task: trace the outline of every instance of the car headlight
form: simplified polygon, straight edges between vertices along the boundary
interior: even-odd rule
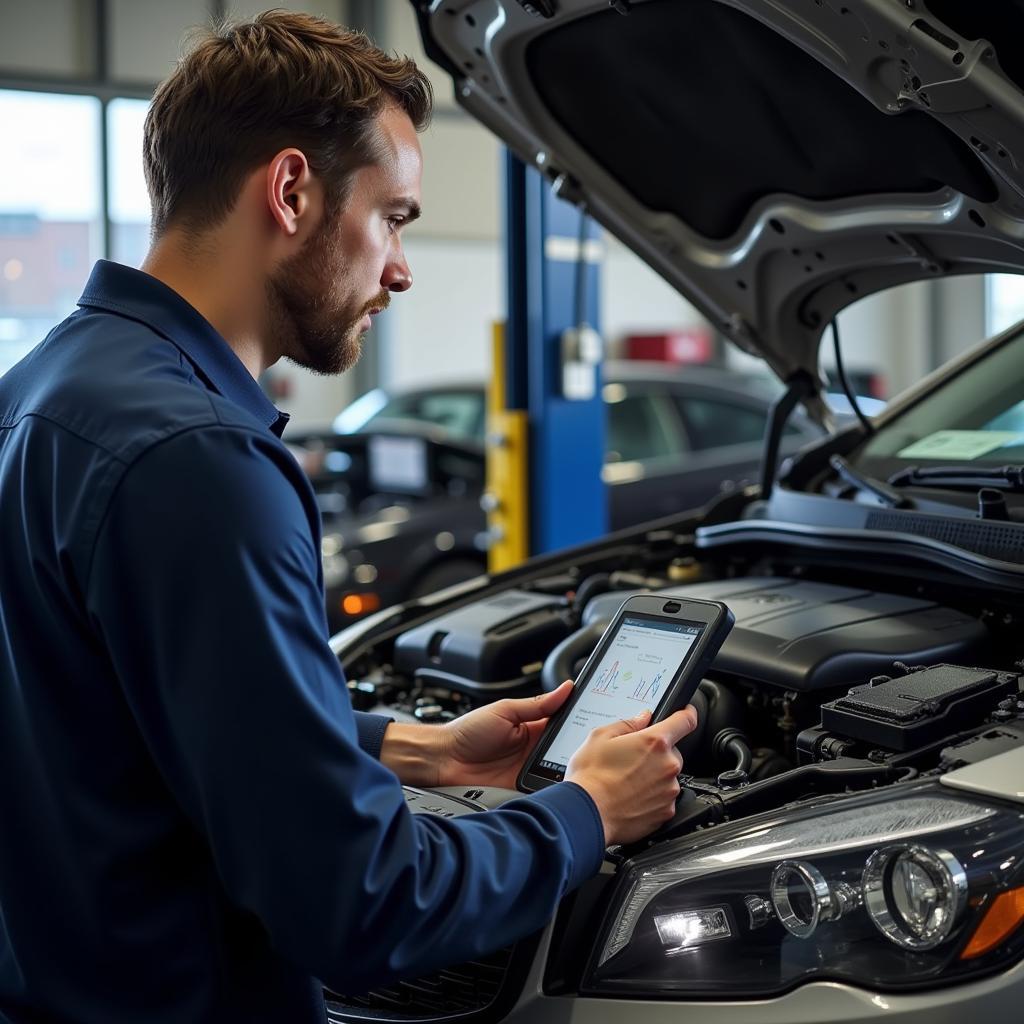
[[[724,826],[664,845],[630,860],[623,870],[582,988],[588,994],[756,997],[775,995],[810,980],[838,980],[886,990],[947,984],[971,978],[1024,956],[1024,814],[1019,807],[950,792],[930,781]]]
[[[349,574],[349,563],[343,552],[343,539],[341,535],[335,534],[327,534],[321,540],[321,551],[325,589],[331,589],[343,585]]]

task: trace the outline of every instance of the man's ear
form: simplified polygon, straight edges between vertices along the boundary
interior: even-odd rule
[[[299,149],[290,148],[281,151],[272,158],[268,166],[266,175],[267,201],[269,210],[274,222],[286,236],[295,236],[312,216],[311,191],[313,187],[313,176],[305,156]]]

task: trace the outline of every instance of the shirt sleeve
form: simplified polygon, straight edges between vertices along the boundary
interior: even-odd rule
[[[385,730],[394,719],[378,714],[353,711],[355,723],[357,730],[359,746],[368,754],[373,757],[379,759],[381,752]]]
[[[579,787],[566,783],[512,802],[499,810],[453,819],[410,814],[395,775],[371,755],[388,721],[367,722],[353,714],[338,661],[327,643],[316,550],[302,473],[271,437],[237,428],[208,427],[179,434],[144,453],[124,474],[99,533],[87,589],[87,606],[147,745],[175,800],[206,840],[219,878],[233,904],[258,916],[278,951],[338,991],[350,991],[482,955],[543,927],[565,892],[599,869],[604,834],[591,798]]]

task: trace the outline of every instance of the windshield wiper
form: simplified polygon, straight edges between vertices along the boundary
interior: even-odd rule
[[[831,467],[842,480],[860,492],[868,494],[876,498],[881,504],[894,508],[905,508],[912,507],[912,502],[891,487],[886,483],[867,476],[854,469],[843,457],[834,453],[829,460]]]
[[[1006,465],[997,467],[955,466],[920,467],[915,465],[904,468],[889,477],[888,483],[894,486],[916,486],[975,490],[986,487],[1013,492],[1024,492],[1024,465]]]

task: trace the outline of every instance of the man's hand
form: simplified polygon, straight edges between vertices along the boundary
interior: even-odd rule
[[[559,709],[572,691],[572,682],[567,681],[553,691],[533,698],[505,699],[477,709],[441,727],[442,736],[438,766],[438,786],[465,785],[489,786],[514,789],[519,772],[533,750],[551,715]]]
[[[690,706],[649,727],[650,713],[595,729],[570,760],[565,778],[583,787],[595,801],[604,825],[606,844],[630,842],[643,838],[672,817],[680,790],[677,777],[682,767],[682,758],[675,745],[697,727],[697,711]]]

